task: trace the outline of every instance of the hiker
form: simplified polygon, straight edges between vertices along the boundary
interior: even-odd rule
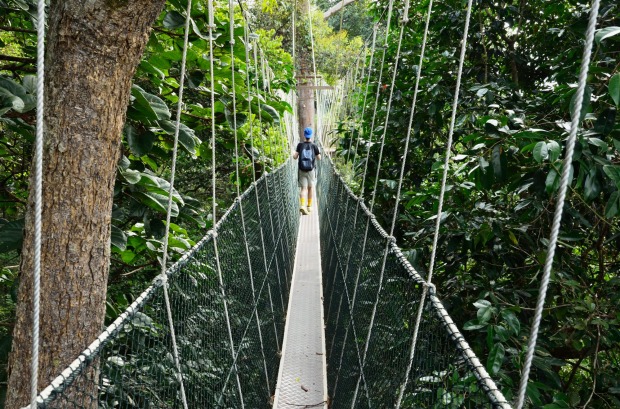
[[[298,160],[298,185],[301,189],[300,194],[300,210],[302,214],[306,215],[310,213],[312,204],[313,194],[313,189],[316,183],[315,159],[321,160],[321,158],[318,146],[312,142],[313,129],[307,126],[304,131],[305,142],[300,142],[297,146],[296,150],[293,154],[293,158]]]

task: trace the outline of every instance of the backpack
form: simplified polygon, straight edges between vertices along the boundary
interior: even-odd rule
[[[314,147],[312,143],[304,143],[301,150],[299,157],[299,169],[303,171],[310,171],[314,169],[315,160]]]

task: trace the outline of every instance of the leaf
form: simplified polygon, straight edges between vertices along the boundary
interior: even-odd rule
[[[137,192],[132,194],[142,203],[150,208],[162,213],[166,214],[167,210],[168,198],[164,195],[152,192]],[[179,213],[179,209],[177,204],[173,201],[172,203],[171,214],[172,217],[177,217]]]
[[[112,224],[111,229],[111,245],[117,248],[122,251],[126,250],[127,241],[127,237],[124,231]]]
[[[598,175],[597,169],[593,167],[589,171],[585,181],[584,188],[584,193],[586,201],[591,201],[597,197],[601,191],[601,184]]]
[[[536,161],[536,162],[541,163],[549,157],[547,143],[543,141],[539,141],[535,146],[533,150],[533,156]]]
[[[620,34],[620,27],[615,26],[611,26],[598,30],[595,35],[595,41],[599,44],[604,40],[606,39],[614,36]]]
[[[603,167],[603,172],[612,180],[618,185],[616,186],[620,186],[620,166],[618,165],[606,165],[604,166]]]
[[[518,336],[520,332],[520,323],[517,316],[512,311],[508,310],[502,310],[501,315],[508,325],[509,329],[514,333],[514,335]]]
[[[21,249],[23,242],[23,232],[25,221],[25,219],[19,219],[0,225],[0,253],[4,253],[13,250],[17,250]]]
[[[498,343],[493,346],[490,352],[487,361],[487,370],[493,375],[497,374],[501,368],[505,355],[505,348],[502,343]]]
[[[487,326],[488,324],[486,323],[480,324],[478,320],[474,319],[465,323],[463,326],[463,329],[469,331],[483,328]]]
[[[176,29],[185,25],[185,21],[186,19],[183,15],[176,11],[170,11],[165,15],[163,22],[164,27],[171,29]]]
[[[37,82],[37,77],[34,75],[25,75],[22,81],[22,84],[25,90],[30,94],[34,95],[36,94]]]
[[[620,105],[620,73],[617,73],[611,78],[609,82],[608,89],[609,94],[617,107]]]
[[[24,101],[20,98],[14,95],[9,91],[1,87],[0,88],[0,108],[9,108],[21,113],[24,111],[25,105]]]
[[[147,93],[143,89],[136,85],[133,84],[131,94],[136,98],[132,106],[140,112],[146,119],[151,121],[160,120],[167,120],[171,118],[171,114],[166,104],[157,96]]]
[[[617,215],[620,209],[620,195],[618,191],[614,191],[610,196],[605,209],[605,217],[611,219]]]
[[[260,104],[261,109],[268,114],[271,119],[277,124],[279,123],[280,117],[276,109],[269,105],[265,104]]]
[[[592,145],[596,146],[596,147],[601,149],[603,152],[607,151],[608,147],[607,143],[606,143],[602,140],[598,138],[590,137],[589,139],[588,137],[588,142]]]
[[[138,183],[141,179],[142,175],[139,171],[132,169],[128,169],[130,168],[123,169],[122,166],[119,170],[121,175],[128,183],[133,185],[134,184]]]
[[[554,162],[560,157],[561,153],[561,148],[559,144],[555,141],[551,141],[547,142],[546,145],[550,161],[553,163]]]
[[[147,154],[152,150],[156,137],[152,132],[145,132],[139,133],[136,128],[130,125],[126,125],[125,129],[125,133],[129,147],[134,155],[139,157],[143,156]]]
[[[555,169],[551,169],[547,175],[545,182],[545,189],[548,194],[551,194],[556,191],[559,187],[560,180],[560,176],[556,170]]]
[[[180,123],[179,132],[178,139],[179,137],[179,142],[190,154],[195,155],[196,153],[196,146],[200,144],[200,140],[195,136],[194,130],[182,123]],[[175,122],[167,120],[158,121],[159,124],[165,132],[171,135],[174,135],[176,126]]]

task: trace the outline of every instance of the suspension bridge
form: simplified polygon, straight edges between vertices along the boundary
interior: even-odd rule
[[[169,268],[163,260],[162,274],[47,387],[37,390],[30,407],[49,408],[308,408],[312,407],[351,408],[508,408],[512,406],[465,340],[438,297],[431,280],[459,92],[472,0],[468,1],[455,96],[445,158],[443,188],[439,200],[437,226],[429,275],[423,278],[409,263],[393,237],[409,138],[406,134],[396,205],[390,230],[383,229],[373,214],[376,186],[367,203],[363,189],[357,196],[345,182],[328,154],[318,163],[317,211],[308,216],[299,215],[295,163],[290,159],[274,171],[257,178],[245,192],[238,192],[236,201],[218,221],[206,236]],[[317,133],[324,137],[346,107],[346,86],[359,86],[355,73],[337,90],[318,90]],[[536,338],[537,324],[533,326],[524,375],[514,406],[521,408]],[[598,4],[593,3],[579,91],[582,95]],[[388,122],[408,5],[405,1],[387,108]],[[286,115],[283,128],[290,147],[298,139],[295,115]],[[541,288],[542,304],[558,233],[555,229],[551,236],[547,267]],[[426,34],[422,45],[409,126],[409,135],[424,58]],[[380,165],[387,126],[383,128],[379,160]],[[375,54],[376,31],[373,37],[370,65]],[[433,5],[431,0],[426,17],[427,29]],[[578,126],[574,119],[571,132],[573,142]],[[561,204],[566,188],[565,179],[558,200]],[[389,28],[393,5],[390,1],[387,22]],[[384,46],[380,68],[386,64]],[[327,148],[326,138],[317,142]],[[579,105],[572,116],[579,118]],[[567,160],[571,161],[570,139]]]

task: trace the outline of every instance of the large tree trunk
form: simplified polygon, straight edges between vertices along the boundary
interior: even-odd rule
[[[45,386],[67,366],[98,334],[103,327],[110,251],[110,228],[113,188],[120,149],[121,133],[131,88],[131,82],[149,36],[151,26],[163,8],[164,0],[52,0],[48,33],[46,69],[46,134],[43,176],[41,317],[39,389]],[[16,324],[9,364],[9,376],[6,408],[13,409],[27,405],[29,401],[32,327],[33,212],[34,203],[29,199],[24,246],[22,257]]]

